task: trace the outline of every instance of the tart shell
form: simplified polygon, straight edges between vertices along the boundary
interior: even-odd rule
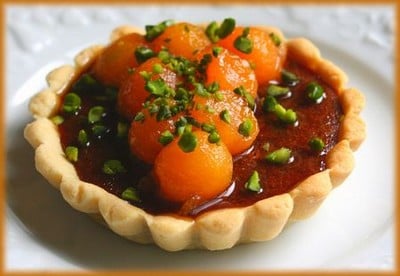
[[[50,119],[59,109],[59,95],[66,91],[81,72],[88,68],[102,50],[104,46],[93,46],[82,51],[74,58],[74,65],[65,65],[50,72],[46,78],[48,86],[31,99],[29,108],[35,120],[26,126],[24,136],[35,150],[35,167],[55,188],[59,189],[63,197],[73,208],[90,215],[106,225],[117,234],[135,242],[144,244],[153,243],[168,251],[177,251],[186,249],[201,248],[211,250],[227,249],[241,243],[271,240],[278,235],[289,221],[304,219],[314,214],[331,190],[341,184],[353,169],[354,165],[353,151],[357,149],[366,136],[366,127],[359,115],[365,104],[365,99],[362,93],[353,88],[345,88],[347,77],[344,72],[332,63],[322,58],[317,47],[305,38],[285,39],[289,58],[319,74],[323,80],[337,91],[344,115],[340,125],[338,142],[327,155],[327,169],[305,179],[289,192],[259,201],[249,207],[221,209],[207,212],[195,218],[186,218],[170,215],[152,215],[107,192],[98,186],[80,180],[74,167],[66,158],[61,145],[56,125]],[[113,41],[124,35],[134,32],[144,32],[133,26],[122,26],[113,31],[110,40]],[[273,31],[283,38],[282,32],[274,28],[262,27],[268,32]]]

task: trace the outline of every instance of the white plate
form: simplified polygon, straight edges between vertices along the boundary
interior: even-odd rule
[[[20,7],[7,6],[7,97],[6,102],[7,150],[6,270],[29,269],[163,269],[225,270],[318,269],[394,269],[393,253],[394,193],[394,149],[393,12],[393,6],[312,7],[224,6],[198,6],[190,6],[98,7]],[[102,227],[83,214],[77,212],[65,203],[58,191],[52,188],[34,169],[33,151],[21,135],[25,124],[31,120],[27,110],[28,98],[45,86],[44,78],[47,72],[56,66],[69,61],[78,50],[93,43],[105,43],[112,28],[118,25],[127,23],[140,26],[170,18],[200,22],[221,19],[228,16],[235,17],[243,24],[267,24],[279,26],[287,36],[304,36],[314,41],[320,49],[323,56],[333,61],[345,70],[350,78],[350,85],[363,91],[367,99],[367,105],[362,115],[368,125],[368,137],[356,154],[356,168],[344,184],[332,192],[314,217],[288,226],[279,237],[270,242],[242,245],[223,252],[189,251],[174,253],[165,252],[153,246],[143,246],[128,242]]]

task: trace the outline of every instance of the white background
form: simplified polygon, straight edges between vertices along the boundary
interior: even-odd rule
[[[160,6],[155,5],[135,6],[18,6],[6,5],[6,135],[7,157],[6,270],[28,270],[146,269],[244,270],[299,269],[375,269],[389,270],[394,268],[393,230],[394,212],[394,35],[394,6],[266,6],[223,6]],[[368,138],[356,154],[356,168],[344,184],[332,192],[314,217],[287,227],[279,237],[271,242],[243,245],[221,252],[193,251],[169,253],[152,246],[142,246],[124,240],[71,208],[62,198],[34,169],[33,151],[23,138],[23,128],[31,119],[27,109],[28,98],[45,86],[44,76],[55,66],[72,62],[72,58],[78,51],[91,44],[106,44],[111,30],[122,23],[142,26],[170,18],[201,23],[233,16],[242,25],[260,24],[277,26],[289,37],[303,36],[313,40],[323,55],[333,61],[347,72],[350,80],[349,85],[359,88],[367,97],[367,106],[362,115],[368,125]]]

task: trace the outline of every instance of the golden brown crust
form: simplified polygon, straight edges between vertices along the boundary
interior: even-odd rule
[[[74,59],[75,65],[76,70],[83,71],[88,67],[89,67],[94,60],[99,54],[103,49],[104,47],[100,45],[95,45],[85,49],[79,53],[78,53]]]
[[[295,60],[299,63],[313,71],[316,71],[317,66],[321,59],[320,52],[318,48],[308,40],[304,38],[295,38],[286,41],[288,58]]]
[[[365,98],[363,94],[361,92],[354,88],[350,88],[342,91],[340,98],[341,104],[344,114],[350,114],[348,113],[356,114],[358,115],[363,109],[365,105]]]
[[[40,92],[34,96],[31,100],[29,104],[29,109],[35,118],[40,117],[50,117],[57,109],[57,107],[59,103],[59,98],[55,92],[53,90],[49,89],[45,89]]]
[[[292,197],[287,193],[279,195],[266,199],[262,200],[247,208],[247,212],[245,220],[243,224],[242,240],[243,242],[256,241],[263,241],[270,240],[277,236],[282,230],[284,226],[287,222],[294,208],[294,202]]]
[[[304,219],[314,214],[320,205],[332,189],[332,185],[329,174],[329,170],[325,170],[321,172],[313,175],[309,177],[303,181],[295,188],[289,193],[293,199],[294,203],[294,208],[291,214],[290,219],[295,220]]]
[[[351,172],[354,167],[354,159],[352,151],[350,147],[350,144],[348,140],[341,140],[329,153],[327,157],[327,165],[329,172],[331,182],[333,187],[340,185]]]
[[[24,135],[35,150],[35,161],[37,169],[52,185],[60,190],[65,200],[75,209],[89,214],[105,224],[116,233],[138,243],[155,243],[165,250],[172,251],[194,248],[205,248],[211,250],[227,249],[239,243],[270,240],[280,233],[289,220],[303,219],[310,216],[315,212],[331,190],[342,182],[352,170],[354,165],[353,151],[358,147],[365,137],[365,125],[359,115],[365,103],[363,95],[355,89],[344,89],[347,79],[346,75],[337,67],[321,57],[318,49],[308,40],[300,38],[285,41],[288,51],[288,56],[321,76],[324,81],[337,90],[344,114],[339,133],[339,141],[329,153],[327,157],[327,169],[306,179],[290,192],[262,200],[248,207],[225,209],[208,212],[195,219],[182,218],[171,216],[153,216],[96,186],[80,180],[72,164],[67,161],[60,143],[60,138],[55,125],[49,118],[55,113],[59,104],[59,97],[77,76],[90,65],[103,48],[102,46],[94,46],[84,50],[75,57],[75,66],[64,66],[49,73],[47,80],[49,87],[32,98],[29,107],[36,120],[26,126]],[[113,31],[111,42],[126,34],[137,31],[136,27],[124,26]],[[262,27],[267,31],[273,31],[283,38],[282,34],[278,29]]]

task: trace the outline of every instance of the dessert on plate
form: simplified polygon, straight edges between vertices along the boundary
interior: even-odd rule
[[[364,96],[356,89],[346,87],[347,77],[341,69],[321,56],[317,47],[305,38],[286,39],[278,28],[262,26],[238,26],[233,18],[203,25],[167,20],[155,25],[147,25],[144,30],[130,26],[117,27],[111,34],[111,42],[105,46],[96,45],[85,49],[76,56],[73,65],[65,65],[50,72],[47,77],[48,87],[33,97],[28,105],[35,120],[26,126],[24,135],[35,150],[35,167],[62,195],[71,206],[96,218],[116,233],[137,243],[154,243],[168,251],[198,248],[213,250],[226,249],[240,243],[270,240],[277,236],[289,221],[307,218],[315,212],[331,190],[343,182],[354,167],[353,153],[365,139],[365,124],[359,115],[365,103]]]

